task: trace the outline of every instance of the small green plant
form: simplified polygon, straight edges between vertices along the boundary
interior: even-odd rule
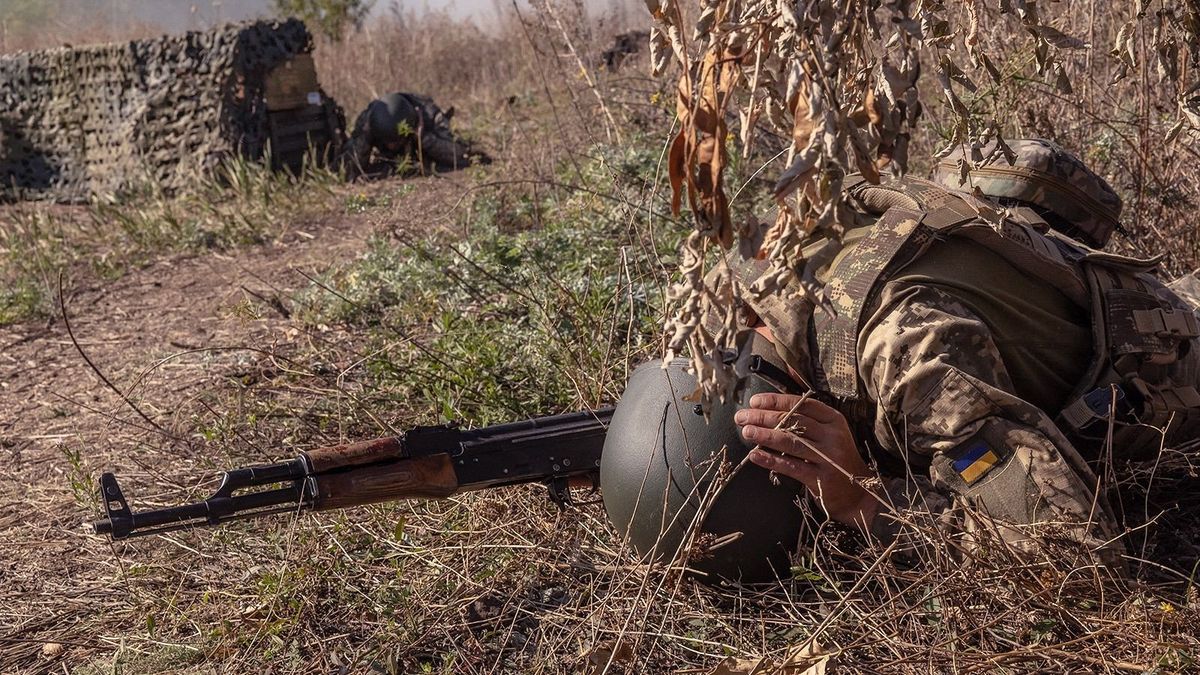
[[[302,19],[310,26],[318,29],[331,40],[339,40],[349,27],[359,27],[370,11],[373,2],[366,0],[273,0],[273,6],[276,14],[286,17],[296,17]]]
[[[96,495],[94,475],[86,468],[80,447],[64,446],[62,450],[69,467],[68,482],[75,501],[76,505],[92,510],[98,507]]]
[[[571,189],[553,198],[536,193],[482,195],[458,226],[471,235],[461,242],[435,235],[420,240],[403,233],[373,239],[366,254],[355,263],[330,272],[300,303],[310,308],[306,319],[313,323],[349,323],[366,327],[377,348],[367,364],[381,391],[398,400],[426,403],[443,418],[490,422],[612,399],[623,383],[628,362],[645,359],[656,351],[662,306],[658,289],[665,273],[661,257],[674,249],[676,228],[659,228],[654,236],[647,224],[648,214],[633,197],[648,181],[654,162],[642,151],[600,151],[586,169],[599,175],[620,167],[613,194]]]

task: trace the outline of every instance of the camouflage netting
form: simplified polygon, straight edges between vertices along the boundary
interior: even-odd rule
[[[267,73],[289,59],[312,50],[312,39],[303,22],[294,19],[281,22],[259,22],[230,25],[207,31],[124,43],[48,50],[0,56],[0,201],[24,200],[83,201],[94,195],[116,192],[148,179],[171,191],[183,188],[227,156],[262,157],[269,133],[263,91]]]

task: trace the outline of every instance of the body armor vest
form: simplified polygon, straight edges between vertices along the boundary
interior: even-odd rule
[[[1110,438],[1115,455],[1134,459],[1157,451],[1161,446],[1200,437],[1200,326],[1196,312],[1151,274],[1159,260],[1139,260],[1095,250],[1051,231],[1043,219],[1028,207],[1004,210],[994,203],[911,177],[876,185],[848,178],[848,203],[878,220],[867,235],[829,270],[827,288],[829,304],[837,314],[818,311],[808,328],[809,336],[798,336],[795,321],[772,326],[771,315],[761,317],[783,345],[807,339],[811,345],[814,386],[841,400],[844,412],[869,408],[858,373],[857,338],[885,284],[896,272],[945,237],[966,237],[994,252],[1023,273],[1054,287],[1080,306],[1090,308],[1093,338],[1093,360],[1062,411],[1045,411],[1084,453],[1095,456]]]

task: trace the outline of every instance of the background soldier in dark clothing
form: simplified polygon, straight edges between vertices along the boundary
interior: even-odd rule
[[[361,176],[379,177],[390,175],[406,159],[421,170],[452,171],[477,163],[491,163],[487,154],[473,150],[469,144],[455,138],[449,124],[454,112],[453,107],[444,112],[430,98],[408,93],[397,92],[371,102],[356,119],[352,133],[342,150],[342,164],[350,181]]]

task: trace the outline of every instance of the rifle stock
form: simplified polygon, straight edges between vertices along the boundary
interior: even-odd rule
[[[283,512],[324,511],[409,498],[445,498],[462,491],[535,482],[547,484],[551,499],[562,505],[570,504],[570,486],[586,479],[596,485],[605,434],[614,409],[609,408],[532,419],[466,431],[447,426],[417,427],[400,436],[320,448],[300,453],[297,458],[275,464],[246,467],[224,472],[219,489],[205,501],[144,512],[133,512],[113,474],[105,473],[99,482],[106,518],[92,522],[93,531],[121,539]]]

